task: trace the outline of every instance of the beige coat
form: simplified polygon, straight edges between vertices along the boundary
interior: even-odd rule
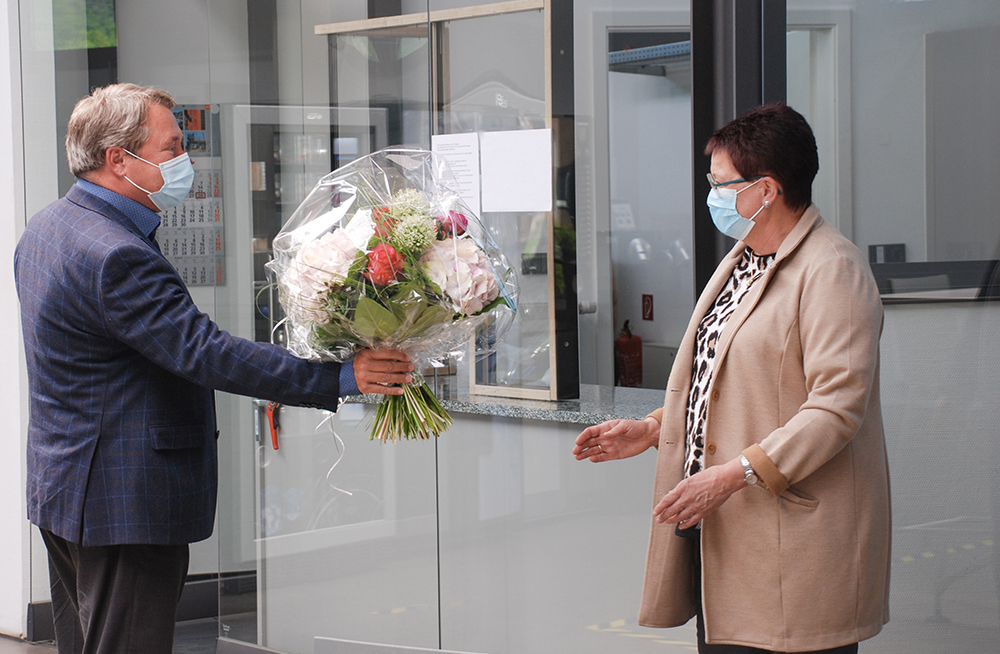
[[[874,636],[888,620],[890,521],[889,483],[879,395],[879,348],[883,307],[870,268],[859,250],[821,217],[813,204],[780,246],[774,262],[739,305],[720,337],[706,420],[705,466],[723,464],[744,452],[771,492],[758,486],[741,489],[703,522],[701,543],[703,604],[708,642],[737,644],[777,651],[807,651],[841,646]],[[685,410],[689,392],[696,328],[737,264],[745,245],[739,243],[723,260],[698,301],[670,374],[662,416],[654,503],[681,481],[685,447]],[[686,623],[694,614],[690,542],[674,535],[674,525],[653,522],[639,624],[665,628]]]

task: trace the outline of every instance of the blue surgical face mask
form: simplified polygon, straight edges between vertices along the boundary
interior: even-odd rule
[[[740,215],[736,209],[737,195],[750,188],[763,179],[763,177],[738,191],[724,187],[715,187],[708,194],[707,203],[715,226],[724,234],[739,241],[747,237],[756,223],[752,220],[764,209],[763,205],[752,217],[746,218]]]
[[[186,198],[192,187],[195,173],[190,157],[185,153],[158,165],[148,161],[126,150],[124,151],[135,158],[148,164],[159,168],[163,179],[163,186],[157,191],[151,192],[141,187],[126,176],[125,177],[133,186],[146,193],[155,206],[161,211],[178,205]]]

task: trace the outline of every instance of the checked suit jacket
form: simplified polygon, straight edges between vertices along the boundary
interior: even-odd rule
[[[180,276],[149,239],[118,209],[74,185],[66,196],[40,211],[29,223],[15,251],[15,277],[20,304],[30,395],[27,452],[27,502],[29,520],[65,539],[86,546],[126,544],[182,545],[209,537],[212,533],[217,493],[217,436],[213,389],[274,400],[289,405],[336,409],[340,365],[305,361],[276,346],[237,338],[222,330],[194,305]]]

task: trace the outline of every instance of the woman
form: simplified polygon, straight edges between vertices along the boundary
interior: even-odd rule
[[[634,456],[653,446],[658,448],[654,514],[639,623],[651,627],[675,627],[698,615],[699,652],[721,654],[759,652],[857,652],[857,642],[875,635],[888,620],[890,521],[888,473],[879,397],[878,370],[882,309],[876,284],[862,253],[821,217],[811,201],[811,185],[818,168],[815,140],[805,118],[781,103],[756,108],[717,131],[705,149],[711,160],[709,204],[714,224],[723,232],[739,241],[718,267],[698,301],[668,379],[664,406],[642,421],[610,421],[584,430],[576,440],[575,457],[598,462]]]

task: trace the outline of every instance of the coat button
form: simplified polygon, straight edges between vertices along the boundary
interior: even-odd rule
[[[716,449],[716,444],[712,442],[711,442],[707,444],[706,450],[708,454],[715,454],[717,447]]]

